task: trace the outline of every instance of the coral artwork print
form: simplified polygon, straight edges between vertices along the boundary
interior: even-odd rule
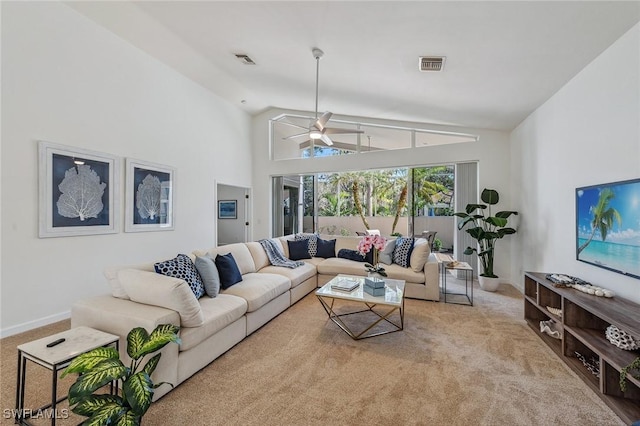
[[[155,220],[160,211],[161,199],[161,183],[159,177],[148,174],[138,186],[136,194],[136,207],[140,216],[144,219]]]
[[[103,211],[104,205],[102,199],[107,184],[101,181],[100,177],[89,165],[83,164],[69,169],[65,171],[64,178],[57,187],[61,193],[57,201],[57,210],[59,215],[68,218],[77,218],[83,222],[88,219],[95,218]]]

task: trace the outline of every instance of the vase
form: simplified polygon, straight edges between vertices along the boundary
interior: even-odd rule
[[[480,287],[482,290],[490,292],[494,292],[498,289],[499,285],[499,278],[495,277],[495,278],[490,277],[486,277],[481,275],[478,278]]]

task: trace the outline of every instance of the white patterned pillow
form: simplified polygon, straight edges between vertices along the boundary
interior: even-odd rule
[[[317,254],[317,244],[318,234],[313,234],[299,233],[295,235],[294,240],[296,241],[309,240],[308,247],[309,256],[314,258]]]
[[[396,241],[396,244],[393,253],[393,262],[403,267],[409,267],[411,254],[413,250],[414,240],[412,237],[408,238],[399,237]]]
[[[186,254],[179,254],[176,258],[160,262],[154,264],[155,271],[160,274],[181,279],[187,282],[197,299],[203,296],[205,292],[204,285],[200,276],[192,260]]]

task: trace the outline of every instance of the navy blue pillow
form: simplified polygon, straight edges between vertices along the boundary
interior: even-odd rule
[[[218,270],[220,278],[221,288],[226,289],[237,283],[242,281],[242,276],[236,262],[231,253],[223,255],[216,255],[215,264]]]
[[[292,241],[288,240],[287,242],[289,251],[289,260],[295,260],[310,259],[309,248],[309,239],[304,239],[297,241]]]
[[[396,245],[393,254],[393,262],[403,267],[410,267],[410,259],[414,244],[414,238],[411,237],[407,238],[399,237],[396,241]]]
[[[315,256],[325,258],[331,258],[335,257],[335,247],[336,241],[335,239],[331,240],[324,240],[320,238],[317,238],[317,252]]]
[[[154,264],[154,268],[157,273],[168,276],[183,279],[189,286],[193,292],[196,298],[200,298],[205,292],[203,281],[190,257],[184,254],[178,254],[176,258],[160,262]]]
[[[371,251],[364,256],[356,250],[344,249],[340,249],[337,256],[338,258],[342,258],[359,262],[366,262],[372,264],[373,262],[373,252]]]

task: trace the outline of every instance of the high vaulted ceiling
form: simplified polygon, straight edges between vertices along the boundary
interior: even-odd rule
[[[326,52],[320,63],[320,111],[329,110],[335,114],[511,130],[548,99],[590,62],[640,20],[640,1],[550,1],[546,2],[498,1],[322,1],[224,1],[152,1],[148,2],[68,2],[70,6],[229,101],[253,114],[270,107],[309,111],[314,109],[316,64],[311,52],[314,46]],[[418,72],[418,56],[446,55],[445,69],[441,73]],[[245,65],[235,58],[234,53],[248,54],[257,65]]]

